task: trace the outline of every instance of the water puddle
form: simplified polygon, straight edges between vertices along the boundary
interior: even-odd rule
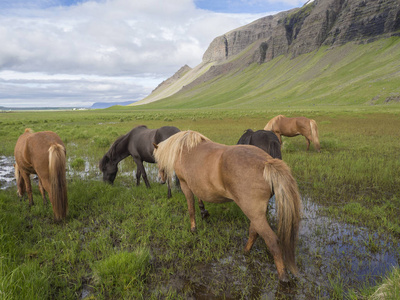
[[[67,178],[78,177],[82,179],[95,179],[102,180],[102,174],[99,169],[97,162],[91,162],[89,159],[85,158],[81,167],[77,168],[72,167],[75,157],[68,157],[67,162]],[[10,156],[0,156],[0,189],[5,189],[16,184],[14,172],[14,157]],[[128,161],[124,160],[118,164],[119,170],[116,181],[118,180],[118,176],[132,176],[132,182],[136,182],[136,166]],[[158,169],[156,164],[144,163],[147,176],[150,182],[157,182],[158,178]],[[144,182],[142,178],[140,182]]]
[[[0,156],[0,189],[5,189],[16,184],[15,180],[14,169],[14,165],[13,167],[14,161],[14,157]]]
[[[229,253],[218,261],[211,263],[194,267],[189,278],[185,275],[176,274],[164,288],[166,290],[174,289],[181,290],[189,289],[194,299],[220,299],[222,295],[224,299],[236,299],[237,291],[249,290],[248,295],[245,299],[329,299],[334,298],[333,291],[335,287],[342,289],[344,299],[350,288],[356,290],[367,285],[376,285],[386,273],[394,267],[398,267],[400,259],[399,241],[387,234],[382,234],[360,227],[338,222],[322,214],[320,206],[314,203],[309,199],[303,199],[303,214],[296,257],[299,270],[299,275],[297,279],[288,285],[279,284],[276,280],[260,282],[260,278],[267,277],[265,270],[276,270],[272,257],[266,260],[263,256],[269,256],[264,242],[260,237],[251,250],[256,252],[253,258],[240,254]],[[274,225],[275,207],[275,202],[273,197],[269,206],[269,221]],[[214,291],[220,291],[222,286],[226,286],[224,293],[217,296]],[[247,231],[244,231],[243,247],[247,239]],[[219,281],[219,285],[214,284]]]

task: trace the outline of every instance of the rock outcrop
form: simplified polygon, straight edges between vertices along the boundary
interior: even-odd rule
[[[400,30],[400,0],[316,0],[309,2],[301,8],[295,9],[272,16],[262,18],[242,27],[215,38],[203,56],[203,62],[210,62],[214,61],[221,62],[238,54],[257,41],[260,46],[254,51],[259,51],[253,57],[259,63],[270,60],[280,55],[289,55],[293,57],[313,51],[324,45],[331,46],[342,45],[350,41],[358,41],[372,39],[395,33]]]
[[[172,77],[164,82],[149,96],[137,104],[142,104],[158,100],[178,92],[187,90],[214,78],[233,71],[239,71],[254,63],[262,64],[282,55],[292,58],[317,50],[322,46],[334,47],[343,45],[349,42],[365,43],[382,38],[400,34],[400,0],[310,0],[302,7],[265,17],[215,38],[204,54],[202,63],[193,69],[188,71],[187,66],[180,70]],[[177,76],[186,71],[185,78],[177,81]]]

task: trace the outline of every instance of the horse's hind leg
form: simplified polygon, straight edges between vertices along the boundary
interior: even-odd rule
[[[42,182],[39,178],[39,189],[41,193],[43,200],[43,204],[46,205],[47,205],[48,202],[46,198],[45,190],[43,186]]]
[[[308,151],[310,147],[310,139],[306,137],[305,136],[307,143],[307,147],[306,151]]]
[[[202,219],[206,219],[205,218],[209,217],[210,214],[209,213],[205,208],[203,201],[200,199],[198,199],[198,202],[201,213]]]
[[[21,175],[25,183],[26,193],[27,191],[29,202],[29,206],[35,205],[34,204],[32,190],[31,183],[30,179],[29,174],[21,172]]]
[[[247,243],[244,249],[244,252],[247,253],[251,250],[252,247],[258,236],[258,234],[253,225],[252,224],[254,223],[250,223],[249,232],[249,238]]]
[[[265,216],[264,219],[258,220],[254,223],[254,228],[258,234],[262,236],[266,244],[274,259],[275,264],[277,269],[279,280],[285,282],[289,281],[288,276],[287,278],[286,270],[284,265],[282,252],[279,245],[277,236],[273,231],[269,225]]]

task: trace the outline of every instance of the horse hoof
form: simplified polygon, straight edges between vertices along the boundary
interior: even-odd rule
[[[205,210],[201,212],[202,219],[205,219],[209,217],[210,215],[208,211],[206,210]]]
[[[290,280],[287,274],[285,273],[281,275],[279,275],[279,281],[282,283],[288,283]]]
[[[191,232],[194,233],[198,232],[197,231],[196,227],[192,228],[191,227]]]

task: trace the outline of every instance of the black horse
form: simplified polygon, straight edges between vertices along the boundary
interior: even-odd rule
[[[269,154],[274,158],[282,159],[281,150],[281,145],[278,138],[274,132],[270,131],[262,130],[254,131],[248,128],[240,138],[237,144],[244,144],[257,146]]]
[[[143,161],[150,163],[155,163],[153,155],[154,147],[153,143],[157,144],[161,142],[181,130],[172,126],[165,126],[158,129],[148,129],[145,125],[141,125],[134,128],[129,132],[123,136],[119,137],[113,144],[108,151],[99,162],[99,167],[103,174],[103,181],[113,184],[118,170],[118,163],[125,158],[131,155],[137,167],[136,175],[137,185],[140,185],[140,177],[142,176],[147,187],[150,188],[150,184],[147,177],[143,163]],[[168,198],[171,198],[171,188],[168,183]]]

